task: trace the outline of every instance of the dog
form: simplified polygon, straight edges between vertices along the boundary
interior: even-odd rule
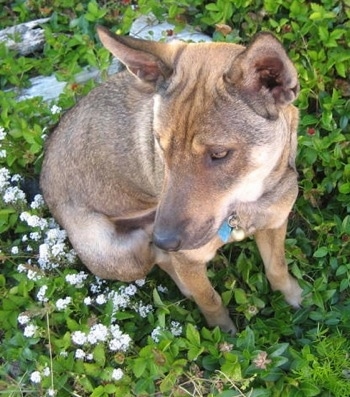
[[[125,70],[109,78],[106,82],[95,88],[64,116],[46,143],[40,183],[44,198],[52,214],[65,230],[79,257],[91,272],[101,278],[130,282],[145,277],[156,264],[170,275],[184,295],[193,299],[201,310],[209,326],[219,326],[222,330],[233,333],[236,329],[220,297],[207,278],[206,266],[221,245],[254,236],[272,289],[281,291],[288,303],[295,307],[300,305],[302,291],[296,280],[289,274],[285,259],[285,239],[288,217],[298,193],[295,159],[297,147],[298,110],[292,105],[299,91],[297,73],[281,43],[270,33],[259,33],[247,47],[226,43],[163,43],[116,35],[100,25],[97,29],[102,44],[126,66]]]

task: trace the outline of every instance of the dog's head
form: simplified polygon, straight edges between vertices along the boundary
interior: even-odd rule
[[[166,250],[191,249],[201,247],[213,238],[223,222],[232,212],[239,203],[257,202],[266,190],[267,179],[277,168],[291,140],[290,104],[296,97],[298,90],[297,73],[281,44],[275,37],[267,33],[259,34],[248,48],[232,44],[219,43],[186,44],[181,42],[170,44],[152,42],[114,35],[103,28],[98,28],[99,36],[104,45],[127,66],[130,72],[154,93],[154,135],[160,155],[164,162],[165,174],[163,190],[157,211],[154,229],[155,243]]]

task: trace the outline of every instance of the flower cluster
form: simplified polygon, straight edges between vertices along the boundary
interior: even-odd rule
[[[22,242],[29,242],[26,249],[28,252],[32,251],[32,246],[30,242],[42,242],[39,246],[39,256],[37,263],[42,270],[50,270],[56,268],[61,264],[73,264],[76,259],[76,255],[73,249],[71,249],[67,242],[67,235],[65,231],[61,229],[55,221],[51,218],[47,219],[28,212],[22,212],[19,219],[24,222],[29,226],[35,230],[28,235],[24,235],[22,238]],[[42,199],[41,195],[37,195],[31,205],[37,208]]]
[[[78,347],[75,352],[75,358],[78,360],[92,361],[94,358],[93,353],[89,352],[89,350],[99,343],[104,343],[111,353],[119,352],[125,353],[130,348],[132,341],[131,337],[127,334],[122,332],[120,328],[116,323],[108,327],[100,323],[95,323],[88,332],[74,331],[71,335],[72,342]],[[117,381],[121,379],[124,375],[122,369],[113,369],[111,376],[111,379]]]
[[[59,314],[55,321],[66,319],[75,324],[82,323],[81,329],[74,328],[70,335],[70,344],[55,353],[61,356],[70,356],[85,362],[97,362],[96,349],[103,348],[106,354],[113,356],[125,356],[133,344],[132,337],[122,329],[123,324],[118,322],[122,312],[128,312],[125,316],[139,316],[140,320],[148,318],[153,321],[154,306],[143,301],[144,292],[140,290],[147,284],[144,279],[127,284],[121,283],[113,284],[92,275],[85,271],[74,270],[76,255],[69,245],[66,232],[51,218],[41,216],[46,210],[42,195],[36,195],[31,203],[27,203],[23,192],[14,188],[22,177],[10,173],[5,167],[0,172],[0,190],[4,201],[10,205],[21,203],[17,208],[19,219],[26,232],[8,248],[8,253],[18,260],[17,272],[31,281],[29,293],[38,305],[19,314],[17,318],[20,330],[25,338],[34,339],[37,344],[41,339],[47,344],[50,316]],[[48,384],[50,372],[39,363],[33,372],[28,372],[31,383],[42,387]],[[152,334],[153,339],[157,340],[165,330],[175,336],[182,335],[182,326],[173,320],[168,328],[156,327]],[[109,368],[105,375],[112,381],[118,381],[124,377],[123,368]],[[88,328],[80,316],[82,312],[88,314],[92,325]],[[93,315],[93,311],[104,312],[103,322]],[[51,396],[57,395],[52,385],[46,391],[46,395]],[[167,293],[167,288],[159,285],[158,292]],[[43,313],[48,323],[43,324]],[[23,257],[27,257],[23,263],[19,262]],[[53,273],[59,277],[53,278]]]
[[[21,175],[16,174],[11,176],[11,175],[8,169],[3,166],[0,170],[0,192],[2,199],[5,204],[10,204],[14,205],[19,204],[25,204],[26,200],[25,193],[19,188],[18,184],[22,179]],[[1,128],[0,131],[1,134]]]
[[[182,326],[179,322],[175,321],[171,321],[170,327],[169,330],[172,335],[176,337],[181,335],[183,330]],[[151,339],[152,338],[154,342],[159,343],[163,332],[167,331],[167,329],[163,327],[158,326],[152,331],[151,335]]]
[[[2,127],[0,127],[0,158],[6,158],[7,153],[5,148],[4,150],[2,142],[4,140],[7,134],[4,128]]]

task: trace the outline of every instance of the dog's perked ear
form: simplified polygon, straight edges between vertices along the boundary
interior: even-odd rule
[[[234,91],[239,93],[240,97],[257,113],[263,117],[272,120],[277,119],[279,111],[282,107],[290,104],[296,99],[299,89],[299,85],[297,76],[297,72],[281,44],[271,33],[259,33],[247,49],[242,52],[235,61],[231,69],[225,76]]]
[[[172,72],[170,65],[166,58],[167,54],[166,48],[166,44],[162,43],[143,40],[130,37],[119,36],[111,32],[106,28],[102,26],[97,26],[98,35],[103,45],[107,49],[124,64],[130,72],[142,80],[150,82],[157,82],[161,77],[166,78],[170,76]]]

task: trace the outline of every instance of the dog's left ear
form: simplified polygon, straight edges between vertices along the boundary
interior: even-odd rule
[[[297,96],[299,89],[299,85],[296,70],[281,44],[271,33],[260,33],[253,41],[250,46],[237,57],[231,69],[226,76],[232,87],[256,113],[267,119],[276,119],[281,108],[292,103]]]

